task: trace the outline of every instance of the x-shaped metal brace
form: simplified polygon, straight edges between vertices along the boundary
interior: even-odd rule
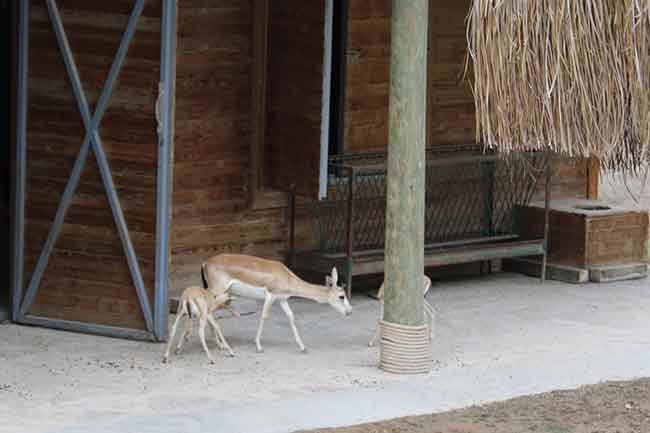
[[[153,332],[153,316],[148,294],[143,281],[140,269],[117,193],[108,162],[98,131],[115,83],[136,29],[136,25],[144,7],[144,0],[137,0],[130,15],[127,26],[112,64],[93,115],[91,115],[86,97],[68,40],[64,30],[60,14],[55,0],[47,0],[47,8],[72,87],[85,129],[85,136],[56,212],[53,224],[38,260],[20,308],[20,315],[24,316],[30,308],[34,300],[55,243],[60,233],[66,213],[71,203],[91,148],[96,157],[102,180],[127,261],[148,331]]]

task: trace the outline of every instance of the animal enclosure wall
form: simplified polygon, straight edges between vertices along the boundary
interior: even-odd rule
[[[143,304],[154,304],[156,233],[156,210],[158,142],[155,108],[160,78],[162,1],[146,1],[140,15],[136,13],[141,3],[136,1],[86,2],[71,0],[52,2],[33,0],[25,4],[28,47],[26,85],[26,151],[25,166],[24,271],[20,276],[20,322],[66,326],[71,323],[99,325],[108,334],[117,329],[141,330],[141,337],[154,330],[146,323]],[[87,130],[82,119],[86,108],[91,118],[101,105],[102,94],[129,23],[135,16],[133,37],[114,85],[97,130],[97,145],[83,145]],[[80,168],[79,186],[66,198],[66,187],[76,171],[75,167]],[[139,271],[144,289],[144,299],[137,294],[134,268]],[[130,267],[124,235],[130,239],[136,261]],[[125,231],[120,232],[119,213],[123,216]],[[109,204],[111,194],[119,200],[115,206]],[[78,72],[79,87],[74,87]]]
[[[200,263],[207,257],[220,252],[243,252],[276,258],[280,258],[286,242],[286,228],[282,219],[283,211],[280,207],[256,210],[249,209],[249,175],[251,168],[250,148],[252,137],[252,51],[253,17],[251,1],[232,0],[208,2],[196,0],[189,0],[178,3],[178,25],[175,128],[171,287],[177,290],[189,283],[200,283]]]
[[[289,225],[286,195],[271,187],[261,171],[255,141],[259,135],[266,137],[262,146],[271,142],[273,154],[267,161],[294,150],[298,146],[320,146],[311,127],[306,135],[303,127],[279,131],[273,128],[273,110],[278,108],[272,82],[264,93],[266,124],[259,130],[258,70],[266,72],[266,79],[281,79],[284,66],[287,78],[297,74],[317,74],[322,61],[316,50],[284,64],[269,59],[261,66],[256,47],[256,29],[261,28],[256,6],[263,0],[232,0],[212,1],[186,0],[178,4],[178,29],[171,279],[171,288],[176,291],[189,284],[200,284],[200,262],[208,257],[223,252],[243,253],[284,260],[288,251]],[[343,152],[367,152],[385,149],[387,145],[391,0],[348,0],[348,12]],[[468,85],[460,80],[465,58],[465,18],[471,1],[444,0],[430,3],[429,69],[427,146],[471,144],[475,142],[473,99]],[[585,163],[568,164],[563,161],[555,165],[554,195],[585,196],[586,168]],[[302,247],[313,245],[314,239],[308,219],[300,214],[296,242]],[[305,110],[304,117],[317,120],[322,107],[316,104]],[[297,25],[308,26],[319,36],[321,20]],[[325,0],[300,2],[321,11]],[[254,174],[262,174],[262,187],[258,188]],[[309,47],[310,41],[302,40],[294,46]],[[292,38],[309,38],[296,30]],[[307,104],[294,96],[296,104],[302,107]],[[288,168],[302,174],[303,166]],[[290,32],[281,36],[289,43]],[[268,42],[273,45],[273,34],[268,34]],[[270,10],[271,20],[278,11]]]

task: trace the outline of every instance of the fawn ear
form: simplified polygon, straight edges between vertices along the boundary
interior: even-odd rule
[[[337,285],[338,279],[338,273],[336,267],[333,267],[331,273],[331,286],[335,287]]]

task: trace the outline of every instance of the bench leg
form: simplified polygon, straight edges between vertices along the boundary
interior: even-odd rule
[[[349,301],[350,298],[351,300],[351,296],[352,276],[352,264],[348,263],[347,267],[346,278],[346,293]]]

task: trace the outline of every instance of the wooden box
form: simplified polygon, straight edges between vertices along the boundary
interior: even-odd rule
[[[571,266],[586,269],[605,266],[648,261],[648,212],[610,206],[605,203],[593,201],[571,199],[552,202],[550,213],[549,248],[549,263]],[[544,212],[543,203],[536,202],[520,209],[520,233],[524,238],[543,235],[544,227]]]

